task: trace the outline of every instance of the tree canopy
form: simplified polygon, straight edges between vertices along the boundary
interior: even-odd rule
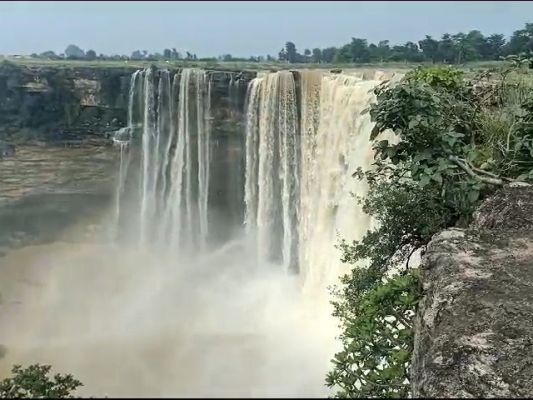
[[[300,55],[296,50],[296,45],[289,41],[279,55],[279,60],[291,63],[298,62],[331,63],[359,63],[400,61],[409,62],[427,62],[453,64],[459,64],[471,61],[485,61],[498,60],[503,56],[533,52],[533,23],[527,23],[523,29],[516,30],[507,42],[504,35],[495,33],[488,36],[483,35],[479,30],[473,30],[466,33],[461,32],[454,34],[446,33],[442,35],[440,39],[427,35],[416,43],[410,41],[403,44],[391,45],[389,40],[381,40],[376,44],[370,43],[364,38],[352,38],[350,42],[342,46],[323,49],[317,48],[313,50],[313,57],[304,57],[310,54]]]
[[[47,365],[34,364],[26,368],[16,364],[12,369],[13,376],[0,381],[0,398],[70,398],[74,397],[72,393],[79,387],[84,385],[70,374],[65,375],[57,374],[52,377],[48,376],[51,371],[51,366]]]

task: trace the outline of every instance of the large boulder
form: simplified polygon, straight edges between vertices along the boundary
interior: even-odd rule
[[[415,333],[415,344],[412,362],[411,377],[413,397],[533,397],[533,186],[507,186],[483,203],[475,216],[475,220],[469,229],[450,229],[435,236],[428,246],[422,260],[422,278],[424,294],[416,320]]]

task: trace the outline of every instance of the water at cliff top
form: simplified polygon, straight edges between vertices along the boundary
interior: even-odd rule
[[[4,272],[14,283],[2,290],[8,306],[0,315],[0,341],[8,350],[0,368],[2,372],[15,362],[51,363],[57,370],[71,373],[84,382],[83,395],[140,396],[238,396],[249,397],[326,396],[331,393],[323,384],[336,348],[336,322],[331,316],[328,287],[350,268],[340,262],[339,239],[360,239],[372,223],[352,196],[366,194],[366,185],[351,176],[359,166],[369,167],[373,156],[369,140],[371,125],[368,114],[360,114],[374,100],[372,89],[387,77],[380,73],[332,74],[320,71],[262,73],[248,83],[244,108],[238,111],[242,79],[232,75],[227,80],[226,98],[219,98],[221,89],[212,72],[189,68],[175,73],[165,70],[145,69],[132,74],[127,128],[115,137],[120,154],[116,199],[108,221],[114,238],[109,245],[54,245],[29,247],[7,255]],[[230,119],[241,115],[231,138],[219,134],[221,108],[227,106]],[[232,158],[235,168],[222,171],[214,151]],[[234,223],[221,223],[217,215],[233,212],[240,218]],[[225,188],[213,177],[234,174]]]

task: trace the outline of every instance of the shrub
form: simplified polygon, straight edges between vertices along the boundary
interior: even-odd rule
[[[48,375],[51,370],[51,366],[35,364],[23,369],[20,365],[15,365],[12,369],[13,377],[6,378],[0,382],[0,398],[73,398],[72,392],[83,384],[68,373],[68,375],[55,374],[52,379]]]

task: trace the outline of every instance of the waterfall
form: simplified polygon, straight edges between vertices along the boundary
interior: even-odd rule
[[[140,231],[140,238],[141,244],[145,244],[148,237],[150,237],[150,224],[153,219],[152,217],[155,210],[154,204],[155,194],[155,180],[159,165],[155,164],[157,151],[156,144],[156,128],[155,103],[154,82],[155,78],[153,69],[147,69],[144,75],[144,109],[142,138],[141,179]]]
[[[198,149],[198,207],[200,234],[200,245],[205,246],[207,240],[208,228],[208,204],[209,182],[210,150],[209,151],[210,135],[210,101],[206,100],[211,98],[211,81],[208,81],[205,74],[196,74],[196,97]],[[208,89],[204,93],[204,88]]]
[[[125,230],[136,230],[139,243],[143,246],[162,246],[169,249],[205,247],[208,237],[208,214],[211,134],[210,127],[211,81],[207,72],[199,69],[185,69],[173,75],[167,70],[148,69],[133,73],[130,89],[128,125],[131,133],[131,141],[136,147],[136,157],[132,156],[131,164],[135,163],[137,167],[128,168],[128,177],[120,178],[119,188],[127,181],[138,187],[138,196],[130,187],[131,195],[127,200],[117,194],[117,212],[121,214],[120,204],[126,200],[130,201],[130,208],[136,216],[123,217],[131,223]]]
[[[245,200],[246,207],[245,224],[248,232],[255,230],[259,257],[272,261],[281,261],[286,270],[297,271],[297,249],[298,243],[297,226],[298,222],[297,203],[299,187],[299,145],[297,101],[297,94],[295,81],[292,72],[282,71],[260,78],[255,78],[250,84],[247,96]]]
[[[321,288],[336,281],[346,268],[340,261],[341,255],[336,246],[340,238],[358,241],[373,223],[359,206],[353,196],[366,194],[366,184],[351,177],[358,166],[369,168],[373,155],[369,138],[371,127],[370,115],[361,113],[374,99],[373,88],[388,76],[380,72],[360,71],[353,74],[333,74],[325,71],[303,70],[259,74],[249,82],[245,99],[244,158],[244,229],[248,238],[252,240],[259,261],[277,265],[286,272],[299,274],[306,289]],[[137,233],[137,238],[142,245],[156,244],[168,249],[204,249],[209,240],[210,210],[210,185],[212,129],[211,102],[213,84],[208,72],[197,69],[184,69],[177,73],[149,68],[132,74],[129,99],[128,124],[132,146],[122,148],[116,209],[124,221],[125,229]],[[230,73],[228,87],[228,109],[231,114],[240,81]],[[129,217],[122,206],[126,198],[132,203]]]
[[[230,78],[228,90],[228,96],[230,104],[230,107],[233,114],[238,109],[239,103],[239,91],[240,79],[235,78],[235,74],[231,73]]]
[[[309,290],[319,289],[335,282],[345,269],[340,260],[341,255],[336,246],[340,238],[358,241],[373,223],[357,203],[353,195],[364,195],[367,189],[365,183],[351,177],[359,165],[367,169],[374,159],[369,137],[372,125],[368,114],[361,114],[374,99],[373,88],[386,77],[378,72],[367,80],[362,76],[303,70],[296,73],[286,72],[269,73],[250,82],[248,87],[246,117],[245,226],[250,235],[255,235],[259,258],[276,262],[289,271],[299,271],[304,287]]]
[[[302,278],[308,290],[313,290],[334,283],[342,273],[346,271],[346,266],[341,263],[341,253],[336,247],[341,238],[349,241],[361,239],[370,226],[371,221],[358,204],[354,196],[364,196],[367,191],[366,183],[351,177],[358,167],[368,168],[373,160],[372,144],[369,138],[372,126],[369,115],[360,113],[374,100],[373,88],[380,82],[373,80],[362,80],[351,76],[337,75],[323,77],[321,81],[318,110],[319,119],[312,145],[314,159],[304,172],[310,176],[306,180],[310,183],[305,197],[300,198],[306,213],[302,215],[302,235],[306,238],[300,252]]]
[[[251,81],[247,92],[246,103],[246,117],[245,136],[246,140],[245,173],[245,226],[249,236],[252,232],[256,225],[257,215],[258,183],[258,163],[259,155],[258,150],[259,130],[259,103],[262,78],[256,78]]]
[[[134,112],[136,89],[139,81],[140,71],[135,71],[132,75],[130,82],[129,94],[128,99],[127,126],[117,131],[114,136],[113,139],[114,144],[118,145],[120,150],[119,171],[118,183],[115,202],[115,214],[114,235],[118,234],[121,213],[120,206],[122,202],[122,198],[125,187],[127,172],[130,160],[130,155],[128,151],[128,147],[134,127]]]

